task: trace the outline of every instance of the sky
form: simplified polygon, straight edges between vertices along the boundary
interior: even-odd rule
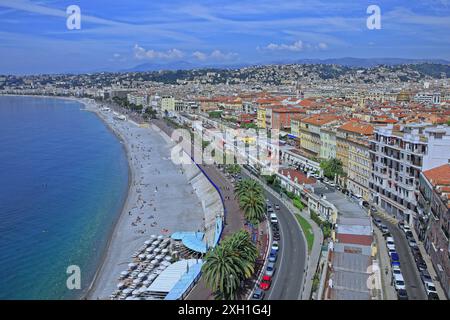
[[[68,0],[0,0],[0,74],[21,74],[111,71],[125,70],[134,66],[146,63],[168,65],[182,61],[197,66],[255,64],[312,59],[348,57],[368,58],[383,57],[450,60],[450,0],[427,0],[417,1],[395,0],[216,0]],[[381,12],[381,29],[371,29],[367,27],[369,5],[377,5]],[[72,5],[80,7],[80,29],[69,29],[67,25],[68,15],[65,10]]]

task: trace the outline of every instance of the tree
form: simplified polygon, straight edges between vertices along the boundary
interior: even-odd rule
[[[246,179],[239,181],[236,185],[234,190],[237,197],[238,198],[247,193],[250,192],[262,193],[263,192],[262,188],[259,184],[259,183],[252,179]]]
[[[335,176],[345,176],[345,173],[343,169],[342,161],[338,159],[334,158],[331,159],[325,160],[323,160],[320,164],[320,166],[324,173],[324,176],[331,180],[334,180]]]
[[[266,204],[264,199],[261,194],[253,191],[250,191],[240,197],[239,202],[240,207],[243,209],[245,218],[253,224],[258,224],[264,217],[265,212],[266,208]]]
[[[214,291],[216,299],[226,299],[224,300],[236,299],[240,286],[241,281],[249,278],[254,272],[256,259],[258,255],[256,247],[251,240],[250,235],[244,229],[226,238],[217,246],[209,251],[205,257],[205,262],[202,268],[203,275],[207,285]]]
[[[203,275],[207,284],[214,292],[218,293],[216,297],[228,300],[234,299],[240,283],[240,279],[239,275],[243,272],[239,269],[241,264],[237,255],[232,254],[229,249],[221,245],[218,245],[207,253],[205,257],[205,262],[202,268]]]

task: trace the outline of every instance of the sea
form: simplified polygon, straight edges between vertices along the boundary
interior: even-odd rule
[[[78,299],[83,298],[102,260],[110,235],[119,216],[127,194],[129,173],[126,153],[121,142],[95,114],[84,110],[84,105],[76,101],[53,98],[10,96],[0,96],[0,299]]]

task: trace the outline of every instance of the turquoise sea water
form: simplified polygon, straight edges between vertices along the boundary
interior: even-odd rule
[[[75,299],[81,297],[91,281],[106,247],[108,237],[117,219],[126,196],[128,184],[128,166],[125,152],[120,142],[95,114],[81,110],[83,105],[73,101],[47,98],[19,97],[4,97],[0,98],[0,299]],[[82,290],[68,290],[66,286],[68,265],[78,265],[81,269]]]

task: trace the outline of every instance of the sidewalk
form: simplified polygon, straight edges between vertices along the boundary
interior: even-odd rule
[[[380,270],[382,284],[383,300],[397,300],[398,298],[395,290],[391,283],[392,275],[390,259],[388,254],[385,240],[380,230],[376,227],[374,227],[374,233],[376,238],[377,248],[377,252]]]
[[[314,234],[314,243],[310,253],[308,253],[304,281],[302,291],[299,297],[302,300],[310,300],[311,295],[312,285],[313,279],[318,266],[319,260],[321,253],[321,248],[323,241],[323,234],[321,230],[317,225],[310,217],[308,213],[300,210],[293,206],[291,201],[288,201],[284,198],[280,198],[280,195],[270,187],[266,185],[265,181],[255,177],[252,173],[243,168],[242,170],[246,172],[253,179],[258,180],[265,189],[267,191],[279,199],[289,210],[293,215],[298,214],[304,218],[311,226]],[[307,240],[299,223],[298,226],[301,231],[306,245],[307,247]]]

